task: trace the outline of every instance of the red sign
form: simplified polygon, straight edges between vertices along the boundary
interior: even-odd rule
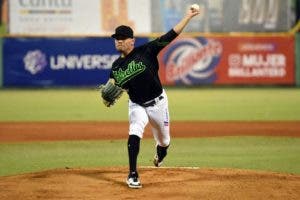
[[[173,42],[162,51],[159,57],[160,65],[160,75],[164,85],[190,85],[213,84],[262,84],[260,85],[281,84],[288,85],[295,84],[295,66],[294,43],[294,36],[251,37],[240,36],[238,37],[224,37],[179,38]]]

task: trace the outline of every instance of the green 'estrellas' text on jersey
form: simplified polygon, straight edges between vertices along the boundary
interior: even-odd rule
[[[150,42],[138,47],[136,47],[125,57],[120,57],[114,61],[110,75],[110,79],[111,78],[115,79],[116,84],[120,86],[128,91],[129,98],[134,102],[140,104],[146,102],[159,96],[162,92],[162,86],[158,75],[159,65],[157,57],[159,52],[167,45],[173,40],[177,37],[177,33],[173,29],[168,32],[160,37]]]

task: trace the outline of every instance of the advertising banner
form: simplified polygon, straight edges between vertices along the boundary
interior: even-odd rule
[[[224,0],[223,6],[224,12],[224,32],[237,32],[246,31],[251,32],[282,31],[287,31],[292,27],[291,19],[294,18],[290,7],[291,1],[275,0]]]
[[[291,85],[295,83],[295,68],[294,41],[294,37],[291,36],[287,37],[278,36],[266,37],[245,37],[240,36],[232,37],[227,37],[211,37],[185,38],[181,37],[174,41],[160,53],[159,60],[161,65],[160,74],[165,85],[187,85],[220,84],[224,85],[229,84],[234,84],[265,85],[276,84]]]
[[[151,0],[99,0],[101,4],[101,11],[100,9],[101,17],[101,33],[113,32],[116,27],[122,24],[130,26],[136,34],[145,33],[151,33]]]
[[[24,86],[37,87],[62,86],[94,86],[106,82],[108,78],[112,63],[120,54],[114,50],[114,41],[110,38],[4,38],[3,43],[3,87],[12,86],[20,87]],[[147,42],[149,38],[136,38],[137,45]]]
[[[151,7],[152,5],[151,14],[152,15],[151,30],[153,32],[164,32],[168,31],[176,25],[182,18],[185,14],[190,5],[196,3],[194,0],[151,0]],[[188,24],[185,29],[185,32],[199,32],[199,31],[203,32],[208,30],[208,22],[206,13],[210,13],[207,10],[208,4],[208,0],[197,0],[197,4],[200,6],[201,13],[192,20]]]
[[[196,3],[200,5],[200,14],[189,23],[185,29],[185,32],[281,32],[288,31],[293,25],[295,17],[295,12],[292,10],[291,1],[275,0],[196,0],[151,0],[151,6],[152,32],[161,32],[169,30],[172,27],[182,18],[190,5]]]
[[[3,85],[3,58],[2,47],[2,43],[3,39],[1,36],[0,41],[0,89]]]
[[[71,0],[41,1],[21,0],[23,1],[9,0],[9,32],[13,34],[61,34],[65,33],[72,34],[84,33],[88,34],[95,33],[100,33],[100,0],[89,0],[89,4],[81,0]]]
[[[185,27],[185,32],[270,32],[287,31],[292,27],[296,17],[295,11],[292,8],[291,1],[275,0],[172,0],[90,0],[86,1],[80,0],[8,0],[9,4],[9,33],[14,34],[45,34],[49,35],[54,34],[87,34],[91,35],[100,34],[109,34],[114,31],[115,27],[121,24],[129,25],[134,29],[136,34],[144,34],[156,32],[163,32],[167,31],[175,25],[185,14],[190,5],[195,3],[199,4],[201,12]]]
[[[150,16],[150,0],[139,0],[138,4],[136,0],[90,0],[86,1],[80,0],[9,0],[9,33],[14,34],[45,34],[49,35],[58,34],[91,34],[89,35],[109,34],[113,32],[115,28],[121,24],[129,25],[134,29],[136,33],[149,33],[151,27]]]

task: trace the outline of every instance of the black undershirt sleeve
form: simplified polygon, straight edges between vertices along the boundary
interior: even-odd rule
[[[157,55],[162,49],[175,39],[178,35],[172,28],[170,31],[169,31],[165,34],[156,39],[149,43],[151,44],[149,44],[151,47],[151,51],[155,54]]]

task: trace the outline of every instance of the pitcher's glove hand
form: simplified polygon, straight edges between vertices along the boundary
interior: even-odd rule
[[[123,93],[123,89],[120,87],[114,84],[113,78],[112,80],[111,78],[105,85],[101,85],[97,88],[99,88],[102,99],[105,106],[109,107],[115,104],[116,100],[120,98]]]

